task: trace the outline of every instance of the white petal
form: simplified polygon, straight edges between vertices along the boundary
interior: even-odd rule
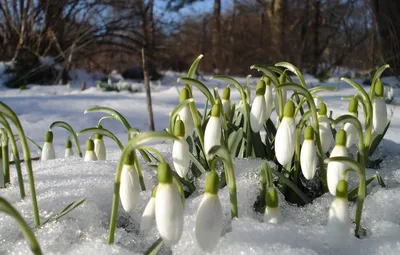
[[[153,197],[151,197],[147,205],[146,206],[144,211],[142,215],[140,226],[140,231],[143,232],[147,232],[152,226],[155,220],[155,198]]]
[[[106,151],[104,141],[103,139],[96,139],[94,140],[95,152],[98,160],[106,160]]]
[[[210,118],[207,124],[204,135],[204,148],[207,155],[209,151],[213,146],[217,145],[220,145],[221,133],[221,126],[219,118],[215,117],[210,117]]]
[[[195,230],[196,240],[200,248],[205,252],[209,252],[213,251],[218,244],[220,239],[223,227],[223,216],[221,204],[217,195],[209,194],[205,193],[196,214],[196,221]]]
[[[97,157],[94,151],[86,151],[84,159],[84,161],[97,161]]]
[[[294,153],[295,145],[295,122],[293,118],[283,117],[282,121],[279,126],[276,134],[275,141],[275,151],[276,157],[278,161],[281,165],[286,165],[291,162]]]
[[[264,222],[272,223],[275,224],[279,224],[281,221],[281,215],[279,207],[274,208],[266,206],[264,216]]]
[[[375,97],[373,101],[373,125],[374,129],[377,134],[382,134],[386,126],[387,119],[387,115],[386,104],[383,98],[379,97]]]
[[[346,123],[344,126],[344,130],[346,131],[347,137],[346,143],[346,147],[349,148],[357,141],[357,130],[355,126],[351,123]]]
[[[335,198],[332,203],[329,211],[329,215],[327,228],[328,234],[328,243],[330,247],[335,248],[340,248],[348,242],[350,229],[349,208],[347,199],[341,198]]]
[[[329,162],[327,166],[327,178],[328,188],[330,193],[335,196],[336,194],[336,187],[347,167],[346,164],[339,162]],[[337,157],[341,156],[346,157],[349,155],[345,146],[340,146],[336,145],[333,149],[330,155],[330,157]],[[346,174],[346,181],[348,177]]]
[[[173,245],[179,242],[182,234],[184,218],[183,217],[183,208],[181,199],[176,185],[172,184],[167,184],[159,183],[156,194],[156,205],[155,216],[156,220],[157,228],[162,238],[166,245]]]
[[[267,121],[269,119],[272,112],[274,102],[272,90],[272,86],[266,86],[266,91],[264,97],[265,97],[266,107],[266,112],[265,116]]]
[[[178,174],[180,177],[184,178],[188,172],[189,168],[190,159],[189,158],[189,147],[185,139],[183,138],[177,141],[174,141],[173,145],[172,154],[173,163],[175,170]]]
[[[225,115],[228,117],[232,116],[231,115],[231,107],[230,100],[222,99],[221,101]]]
[[[74,155],[73,152],[72,148],[66,148],[65,151],[64,157],[66,158],[70,157]]]
[[[316,169],[316,147],[313,140],[305,140],[302,146],[300,154],[300,163],[302,172],[304,176],[307,180],[311,180],[314,177]]]
[[[186,105],[181,109],[179,113],[180,119],[184,122],[185,128],[185,138],[190,135],[191,135],[194,129],[194,124],[192,116],[189,105]]]
[[[45,142],[42,149],[41,156],[41,160],[48,160],[55,159],[55,152],[54,148],[53,143],[47,142]]]
[[[139,178],[136,170],[133,165],[124,165],[122,169],[120,183],[120,200],[123,207],[126,212],[132,212],[136,206],[138,199],[139,201],[140,191],[140,187]]]
[[[258,133],[265,122],[266,120],[266,105],[264,96],[256,96],[254,100],[251,108],[250,117],[250,124],[253,131],[253,132]]]
[[[320,116],[318,117],[319,127],[320,137],[322,150],[325,154],[328,151],[334,139],[333,138],[331,127],[331,126],[327,117],[328,116]]]
[[[318,97],[314,97],[313,100],[317,110],[318,108],[319,110],[319,106],[321,102],[321,99]]]

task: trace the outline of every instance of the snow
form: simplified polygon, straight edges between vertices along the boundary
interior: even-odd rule
[[[234,159],[237,181],[239,219],[230,220],[229,194],[227,188],[220,190],[219,194],[223,208],[224,220],[223,236],[213,254],[400,254],[400,167],[400,135],[400,113],[394,104],[388,107],[394,112],[391,126],[382,144],[377,151],[377,157],[385,157],[379,171],[388,187],[382,188],[374,182],[368,189],[369,194],[365,201],[362,222],[368,236],[361,240],[353,237],[354,223],[349,234],[348,243],[339,250],[333,250],[327,244],[327,232],[326,227],[329,207],[333,197],[327,193],[303,208],[286,203],[280,193],[280,206],[284,223],[278,225],[262,223],[263,215],[255,212],[252,207],[258,193],[258,173],[262,160]],[[135,212],[129,215],[119,206],[115,245],[107,245],[108,228],[111,210],[114,176],[120,153],[116,144],[105,137],[108,161],[102,162],[86,162],[77,157],[66,159],[60,158],[44,162],[34,161],[33,166],[39,207],[42,220],[59,211],[72,202],[81,198],[87,198],[83,204],[57,221],[46,224],[34,230],[44,254],[142,254],[158,237],[155,226],[145,235],[139,232],[140,217],[151,195],[151,188],[157,183],[156,171],[142,162],[142,169],[148,190],[142,193]],[[10,106],[18,115],[27,136],[43,145],[44,135],[51,123],[58,120],[67,121],[76,131],[96,126],[98,119],[106,114],[99,113],[82,114],[85,109],[98,105],[114,108],[126,117],[133,127],[143,130],[147,129],[146,93],[104,92],[96,88],[93,77],[83,71],[77,71],[70,89],[65,86],[32,86],[26,91],[1,89],[0,100]],[[178,103],[178,90],[183,85],[176,83],[177,73],[167,71],[161,84],[154,83],[152,95],[156,129],[161,130],[168,127],[169,114]],[[172,247],[162,249],[163,254],[203,254],[196,244],[194,232],[195,216],[202,195],[205,175],[196,180],[197,191],[186,201],[184,231],[180,242]],[[0,214],[0,254],[30,254],[29,249],[13,220],[4,214]],[[334,117],[347,112],[347,101],[342,101],[341,96],[353,95],[356,91],[334,77],[323,84],[340,87],[340,92],[320,92],[329,109],[334,111]],[[32,227],[33,219],[29,195],[25,200],[20,200],[15,171],[12,166],[12,183],[5,189],[0,189],[0,195],[12,203]],[[54,128],[54,141],[57,157],[63,157],[67,132],[60,128]],[[103,127],[112,131],[126,144],[127,132],[118,121],[110,119],[103,122]],[[171,142],[156,146],[171,164]],[[204,82],[208,87],[217,86],[221,91],[226,84],[220,81],[210,80],[206,75]],[[204,107],[205,97],[194,88],[194,94],[199,110]],[[84,91],[80,91],[81,79],[93,85]],[[231,99],[237,103],[240,99],[239,93],[232,88]],[[306,83],[322,84],[310,76],[306,76]],[[88,135],[81,135],[80,142],[83,150]],[[350,202],[351,219],[354,220],[355,204]],[[31,146],[32,156],[38,156],[39,152]],[[375,175],[375,170],[367,169],[367,176]],[[24,170],[25,186],[28,190],[27,174]],[[238,81],[245,85],[245,78],[237,77]],[[350,187],[355,185],[354,174],[351,178]],[[255,87],[255,78],[251,83]]]

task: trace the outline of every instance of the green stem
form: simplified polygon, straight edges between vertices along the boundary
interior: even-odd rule
[[[170,134],[167,132],[162,131],[160,132],[153,132],[141,133],[129,140],[127,144],[124,148],[117,166],[114,184],[114,189],[112,207],[109,230],[108,244],[112,244],[114,241],[114,236],[116,228],[116,222],[118,211],[119,200],[120,182],[122,170],[126,157],[128,157],[131,152],[148,142],[156,142],[168,140],[173,140],[171,141],[179,140],[179,138],[175,136]]]
[[[129,123],[124,116],[115,110],[111,108],[107,107],[96,106],[85,110],[84,114],[92,112],[101,112],[110,114],[112,117],[113,118],[121,122],[127,131],[129,131],[131,127]]]
[[[32,202],[32,207],[34,219],[35,226],[39,226],[40,222],[39,211],[37,202],[35,185],[34,182],[34,177],[33,173],[32,164],[29,148],[22,126],[17,116],[14,111],[1,101],[0,103],[0,111],[7,117],[12,121],[16,128],[19,136],[20,137],[24,155],[24,159],[28,176]]]
[[[76,147],[78,154],[79,157],[82,157],[82,154],[79,142],[77,135],[72,127],[67,123],[63,121],[55,121],[50,125],[49,130],[52,130],[52,128],[57,127],[61,127],[65,129],[71,134],[74,139],[76,146]]]

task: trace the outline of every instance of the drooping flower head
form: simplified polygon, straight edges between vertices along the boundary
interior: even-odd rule
[[[327,109],[326,104],[322,102],[319,106],[318,119],[319,125],[319,129],[321,145],[323,153],[326,153],[329,149],[333,141],[333,137],[331,127],[329,120],[327,116]]]
[[[372,103],[373,109],[373,127],[375,131],[378,135],[383,133],[386,126],[387,120],[387,111],[383,93],[384,93],[383,85],[381,81],[379,80],[378,80],[375,86],[375,96]]]
[[[152,226],[155,220],[155,201],[156,193],[158,185],[157,185],[153,188],[152,192],[151,197],[149,201],[146,206],[141,218],[140,228],[140,232],[147,232]]]
[[[266,83],[265,96],[264,94],[266,106],[266,112],[265,116],[267,121],[270,117],[273,109],[274,101],[273,96],[272,87],[268,78],[265,79],[267,79]]]
[[[93,140],[89,138],[86,142],[86,150],[85,154],[84,161],[97,161],[97,157],[95,152],[94,149],[94,144]]]
[[[229,87],[225,87],[224,91],[223,89],[221,104],[222,102],[223,110],[227,120],[230,121],[231,121],[232,111],[230,99],[230,89]]]
[[[45,135],[45,141],[42,149],[41,156],[41,160],[48,160],[55,159],[56,157],[54,148],[53,143],[53,132],[51,131],[47,131]]]
[[[327,180],[328,188],[330,193],[335,196],[336,194],[336,187],[347,167],[348,166],[344,163],[340,162],[329,162],[327,166]],[[349,155],[348,154],[346,146],[346,133],[343,129],[339,129],[336,135],[335,144],[335,146],[330,155],[330,157],[340,157],[338,156],[346,157]],[[347,179],[347,174],[346,177],[346,181]]]
[[[220,239],[223,227],[223,218],[222,207],[218,195],[220,184],[218,175],[215,171],[211,171],[207,178],[205,186],[205,192],[203,196],[202,200],[197,211],[196,218],[195,230],[196,240],[200,248],[205,252],[209,252],[213,251],[218,244]]]
[[[314,176],[316,171],[316,147],[314,141],[314,130],[312,126],[307,126],[304,133],[304,141],[301,149],[300,156],[300,163],[302,172],[304,176],[307,180],[311,180]]]
[[[136,169],[134,165],[134,158],[136,157],[135,152],[131,152],[125,159],[121,174],[120,185],[120,200],[123,207],[125,211],[131,213],[135,208],[139,199],[140,195],[140,186],[138,174]]]
[[[181,120],[184,122],[185,128],[185,138],[193,133],[194,129],[194,123],[192,115],[190,110],[190,106],[187,104],[179,111],[178,115],[179,115]],[[187,99],[191,98],[190,95],[189,91],[187,88],[183,88],[180,93],[180,102],[181,102]]]
[[[266,198],[265,196],[266,202],[266,206],[264,216],[264,222],[267,222],[275,224],[279,224],[281,221],[281,215],[279,207],[279,202],[277,190],[275,187],[269,187],[267,191],[266,192]]]
[[[346,147],[349,148],[356,142],[357,138],[357,131],[356,127],[352,124],[350,123],[346,123],[344,126],[344,130],[346,131],[347,137],[346,143]],[[348,109],[348,114],[353,116],[357,118],[358,116],[358,99],[354,97],[350,101]]]
[[[250,124],[251,128],[254,133],[258,133],[265,122],[266,120],[266,104],[264,94],[265,96],[266,85],[264,81],[260,80],[257,85],[256,90],[256,95],[253,102],[251,109],[250,116]]]
[[[276,157],[279,163],[284,166],[291,162],[294,153],[295,145],[295,121],[294,117],[295,107],[293,101],[289,100],[285,105],[284,110],[284,114],[281,122],[278,128],[275,139],[275,151]]]
[[[208,153],[213,146],[220,145],[221,135],[220,111],[220,105],[217,103],[215,103],[212,108],[211,112],[211,116],[207,124],[204,135],[204,149],[207,156],[209,154]]]
[[[173,182],[173,178],[170,167],[167,163],[163,162],[158,167],[158,178],[159,182],[158,187],[156,192],[155,209],[155,215],[157,227],[161,237],[166,245],[173,245],[179,242],[182,234],[184,221],[183,214],[184,209],[183,208],[182,202],[177,186]]]
[[[65,152],[64,156],[65,158],[73,156],[72,143],[70,139],[68,138],[67,138],[65,146]]]
[[[175,123],[174,132],[175,136],[176,136],[180,139],[176,141],[174,141],[172,151],[172,156],[174,168],[180,177],[184,178],[188,172],[189,168],[190,159],[189,158],[189,146],[185,138],[184,139],[185,128],[184,124],[182,120],[177,120]]]
[[[98,160],[106,160],[106,150],[103,138],[103,135],[96,133],[95,136],[94,144],[95,148],[95,152]],[[101,124],[100,126],[99,124],[98,128],[102,128]]]

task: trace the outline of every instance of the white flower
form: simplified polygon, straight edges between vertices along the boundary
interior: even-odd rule
[[[327,166],[327,178],[328,188],[330,193],[335,196],[336,194],[336,188],[338,183],[341,178],[347,167],[348,166],[344,163],[340,162],[329,162]],[[341,156],[344,157],[348,157],[348,154],[347,149],[345,145],[346,141],[346,135],[345,131],[342,129],[337,132],[336,139],[336,144],[332,151],[330,155],[330,157],[337,157]],[[347,176],[346,174],[345,179],[347,180]]]
[[[155,201],[156,201],[155,197],[152,196],[146,206],[141,218],[140,228],[140,232],[147,232],[152,226],[154,222],[155,218]]]
[[[375,97],[373,101],[373,125],[374,129],[377,134],[381,134],[383,133],[386,126],[387,120],[387,113],[385,100],[381,97]]]
[[[318,108],[319,110],[319,106],[321,103],[322,102],[320,97],[316,96],[317,97],[313,97],[313,100],[317,110]]]
[[[42,148],[41,157],[41,159],[42,161],[55,159],[56,158],[55,153],[54,147],[52,142],[45,142]]]
[[[275,154],[277,159],[280,164],[284,166],[291,162],[294,153],[295,145],[295,120],[293,116],[294,114],[294,104],[292,101],[288,101],[285,106],[284,112],[284,116],[278,128],[275,139]]]
[[[231,105],[230,100],[222,99],[221,101],[223,108],[225,114],[227,119],[229,120],[230,117],[232,112],[231,109]]]
[[[266,222],[274,224],[279,224],[281,221],[281,213],[279,207],[270,207],[266,206],[264,216],[264,222]]]
[[[250,122],[251,128],[254,133],[258,133],[265,122],[266,120],[266,107],[265,100],[264,96],[261,96],[257,95],[254,100],[251,108],[250,117]]]
[[[178,141],[174,141],[173,145],[172,154],[173,163],[175,170],[181,178],[184,178],[188,172],[189,168],[190,161],[189,154],[189,146],[186,141],[182,136]]]
[[[207,155],[210,150],[213,146],[220,145],[221,135],[221,128],[220,117],[219,119],[220,114],[219,105],[215,104],[212,109],[211,117],[210,118],[207,124],[204,135],[204,148],[206,155]]]
[[[94,143],[92,139],[88,139],[86,143],[86,150],[85,154],[84,161],[97,161],[97,158],[96,154],[94,150]]]
[[[178,115],[179,115],[181,120],[184,122],[185,128],[185,133],[184,137],[186,138],[193,133],[194,129],[194,123],[190,109],[190,108],[189,104],[187,104],[179,111]],[[188,89],[184,88],[183,88],[180,93],[180,102],[190,98],[189,92]]]
[[[333,141],[333,137],[331,127],[329,120],[326,115],[320,115],[319,117],[318,115],[319,128],[320,138],[322,150],[322,152],[326,153],[330,148]]]
[[[329,214],[327,228],[328,239],[328,243],[331,248],[339,249],[347,244],[350,234],[349,236],[350,228],[350,224],[349,209],[347,197],[347,181],[341,180],[339,183],[337,188],[338,194],[333,201],[329,210]]]
[[[65,151],[64,157],[66,158],[70,157],[74,155],[72,148],[66,148]]]
[[[132,212],[135,208],[140,196],[140,187],[139,178],[136,170],[133,164],[124,164],[122,169],[120,183],[120,199],[122,206],[126,212]]]
[[[316,169],[316,147],[314,143],[314,132],[313,127],[309,126],[306,128],[305,135],[305,139],[302,146],[300,154],[300,163],[302,172],[304,176],[307,180],[311,180],[314,177]]]
[[[205,252],[210,252],[214,250],[218,243],[220,239],[223,227],[223,218],[222,207],[219,199],[217,194],[205,193],[200,204],[196,214],[195,233],[197,242],[200,248]]]
[[[96,137],[94,141],[95,153],[96,155],[98,160],[106,160],[106,151],[105,147],[104,140],[101,138]]]
[[[162,238],[166,245],[173,245],[179,242],[183,231],[183,226],[184,220],[183,213],[184,211],[181,198],[176,184],[173,183],[173,179],[170,168],[168,164],[164,162],[159,165],[158,170],[158,178],[159,182],[156,193],[155,204],[155,216],[156,220],[157,228]]]
[[[264,94],[266,106],[266,114],[265,112],[266,119],[267,121],[270,117],[273,109],[274,100],[273,97],[272,86],[271,86],[267,84],[266,87],[265,96]]]
[[[353,124],[348,122],[349,123],[345,123],[344,128],[345,132],[346,130],[347,138],[346,143],[346,147],[349,148],[357,141],[358,134],[357,129]],[[355,113],[349,112],[348,114],[353,116],[357,118],[357,114]]]

